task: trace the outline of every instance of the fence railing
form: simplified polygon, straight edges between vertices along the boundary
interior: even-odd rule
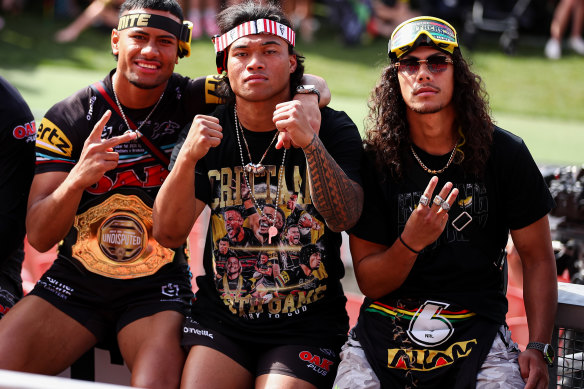
[[[584,285],[564,283],[560,282],[558,285],[558,310],[556,316],[554,332],[552,341],[557,354],[556,362],[550,372],[550,389],[584,388]]]

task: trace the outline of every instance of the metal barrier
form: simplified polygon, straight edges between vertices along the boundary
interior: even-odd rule
[[[128,386],[124,386],[102,383],[97,383],[58,377],[42,375],[0,370],[0,389],[120,389],[129,388]]]
[[[557,351],[557,355],[556,362],[550,372],[550,389],[584,388],[584,285],[564,283],[560,282],[558,285],[558,310],[556,316],[554,331],[552,342],[554,347]],[[551,377],[557,377],[556,381]]]

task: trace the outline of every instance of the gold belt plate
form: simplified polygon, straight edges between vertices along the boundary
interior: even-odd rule
[[[164,265],[172,262],[175,254],[173,250],[161,246],[152,236],[152,210],[138,196],[115,194],[98,205],[75,217],[74,226],[77,230],[78,234],[76,243],[72,247],[72,255],[83,264],[86,269],[92,272],[106,277],[120,279],[127,279],[143,277],[154,274]]]

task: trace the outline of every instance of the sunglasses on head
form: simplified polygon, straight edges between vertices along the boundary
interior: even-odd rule
[[[390,58],[398,59],[409,52],[421,45],[432,46],[446,53],[453,54],[454,50],[458,47],[458,40],[456,30],[448,22],[434,17],[426,16],[421,16],[406,21],[400,24],[394,31],[389,42],[389,52]]]
[[[393,64],[393,66],[399,70],[399,71],[408,75],[412,75],[417,74],[420,69],[421,64],[426,64],[428,70],[432,73],[439,73],[444,72],[447,68],[448,64],[453,64],[453,60],[451,58],[444,56],[441,55],[437,56],[432,56],[424,60],[422,60],[415,58],[407,58]]]

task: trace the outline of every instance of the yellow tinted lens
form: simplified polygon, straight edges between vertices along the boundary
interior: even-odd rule
[[[429,17],[418,17],[407,21],[398,26],[393,32],[390,43],[390,52],[395,54],[399,58],[406,52],[411,51],[421,35],[427,36],[435,46],[448,52],[453,53],[455,47],[458,47],[457,34],[453,27],[446,22],[440,19]]]

